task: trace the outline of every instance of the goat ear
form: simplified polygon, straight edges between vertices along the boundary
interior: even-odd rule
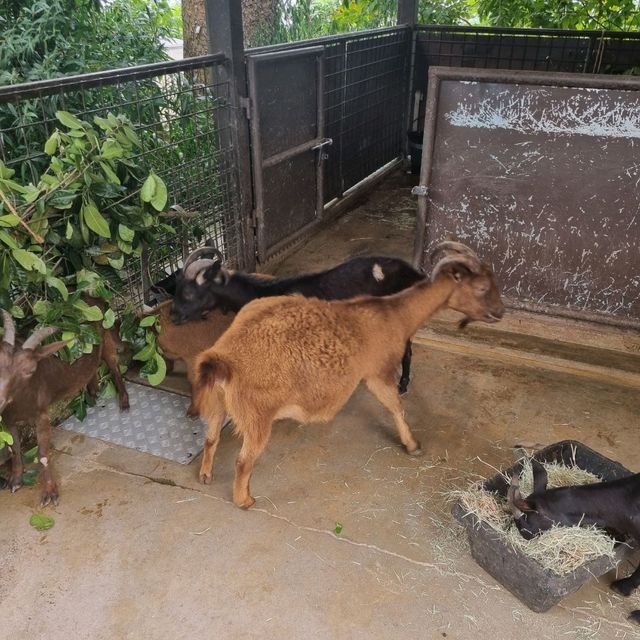
[[[546,471],[543,465],[536,458],[532,458],[531,462],[533,471],[534,493],[540,493],[545,491],[547,487],[548,480],[548,476]]]
[[[224,286],[228,284],[230,277],[229,271],[221,266],[217,275],[213,280],[218,284]]]
[[[67,345],[67,341],[58,341],[43,346],[38,348],[33,354],[36,360],[41,360],[46,358],[58,352]]]

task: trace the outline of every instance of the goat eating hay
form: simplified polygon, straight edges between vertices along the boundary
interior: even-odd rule
[[[589,561],[602,556],[614,558],[614,546],[616,541],[604,531],[594,526],[589,527],[573,526],[567,527],[555,526],[529,541],[523,538],[516,527],[505,496],[485,490],[481,482],[475,482],[466,490],[453,492],[452,496],[459,500],[468,515],[472,514],[502,536],[515,549],[533,558],[545,569],[557,575],[564,575],[570,573]],[[568,466],[555,462],[542,463],[547,473],[550,488],[591,484],[600,482],[601,478],[576,466]],[[533,473],[531,459],[525,459],[520,477],[520,486],[526,496],[533,488]]]

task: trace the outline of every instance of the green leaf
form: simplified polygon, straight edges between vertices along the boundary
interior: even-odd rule
[[[135,145],[140,147],[140,141],[136,133],[132,127],[128,126],[124,126],[123,130],[127,138]]]
[[[35,201],[39,197],[41,190],[37,187],[32,184],[28,184],[24,189],[24,199],[26,203],[31,203]]]
[[[114,138],[109,138],[105,140],[102,146],[101,152],[101,156],[105,159],[110,159],[119,158],[123,156],[123,151],[122,147]]]
[[[65,234],[65,238],[66,240],[70,240],[72,238],[74,231],[73,227],[69,221],[67,221],[66,229]]]
[[[107,178],[110,183],[120,185],[121,182],[117,175],[109,165],[107,162],[101,162],[99,163]]]
[[[115,322],[115,315],[112,309],[110,308],[105,311],[103,320],[102,325],[104,329],[108,329],[112,328]]]
[[[23,486],[35,486],[37,483],[38,469],[28,469],[23,472],[22,481]]]
[[[10,310],[10,314],[15,318],[18,319],[23,319],[25,316],[23,309],[18,306],[14,305]]]
[[[54,526],[54,519],[51,517],[44,514],[36,513],[31,516],[29,523],[33,527],[38,531],[42,531],[50,529]]]
[[[60,139],[58,131],[54,131],[45,144],[44,149],[45,153],[50,156],[54,155],[57,151]]]
[[[151,385],[156,386],[162,382],[166,376],[166,363],[164,359],[160,354],[156,352],[155,355],[155,360],[157,365],[157,369],[155,373],[148,375],[147,379]]]
[[[147,315],[140,320],[139,325],[141,327],[149,327],[153,326],[156,321],[158,316],[156,315]]]
[[[133,359],[138,361],[147,362],[153,357],[156,352],[156,347],[154,343],[150,343],[152,344],[147,344],[135,354],[133,355]]]
[[[70,129],[81,129],[83,126],[82,122],[75,116],[69,112],[63,111],[57,111],[56,114],[57,119],[65,126]]]
[[[20,219],[17,215],[13,214],[9,214],[0,216],[0,226],[5,227],[14,227],[20,224]]]
[[[18,245],[9,234],[4,231],[0,230],[0,241],[7,245],[7,246],[12,249],[16,250],[20,247]]]
[[[121,270],[123,268],[124,264],[124,255],[120,254],[119,258],[114,258],[108,257],[108,263],[111,267],[117,271]]]
[[[112,127],[108,120],[104,118],[98,117],[100,116],[95,116],[94,119],[94,123],[98,125],[102,130],[106,131],[112,128]]]
[[[101,237],[110,238],[111,234],[107,220],[102,215],[98,210],[94,203],[91,200],[83,205],[81,213],[82,217],[88,228]]]
[[[25,270],[30,271],[34,270],[43,274],[46,273],[46,266],[40,257],[29,251],[22,249],[13,249],[12,254],[15,259]]]
[[[25,463],[33,463],[35,460],[37,456],[38,451],[38,447],[37,445],[22,454],[22,458]]]
[[[156,190],[151,199],[151,205],[158,211],[162,211],[167,203],[167,190],[166,186],[164,182],[161,178],[154,174],[155,186],[156,184]]]
[[[134,240],[135,232],[131,229],[125,225],[119,223],[118,228],[118,233],[121,239],[126,242],[130,243]]]
[[[13,445],[13,438],[11,434],[5,431],[1,430],[0,431],[0,444],[0,448],[6,444],[10,446]]]
[[[33,312],[35,316],[42,318],[48,314],[51,309],[51,302],[43,300],[39,300],[33,304]]]
[[[65,301],[67,300],[69,295],[68,290],[64,282],[58,278],[53,276],[47,276],[46,281],[47,285],[57,290]]]
[[[343,527],[341,523],[337,522],[336,521],[334,530],[336,535],[340,535],[343,529]]]
[[[141,189],[140,194],[141,200],[144,202],[151,202],[152,198],[153,198],[156,191],[156,184],[155,175],[152,171],[146,179]]]
[[[103,319],[103,314],[99,307],[95,305],[90,306],[82,300],[76,300],[73,304],[74,307],[80,311],[85,319],[89,321],[96,322]]]
[[[108,381],[101,391],[100,394],[100,400],[107,400],[116,397],[117,394],[115,386],[112,381]]]

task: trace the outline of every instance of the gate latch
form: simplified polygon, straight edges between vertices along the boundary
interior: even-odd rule
[[[411,193],[412,195],[419,196],[427,196],[428,194],[428,187],[423,185],[417,185],[412,188]]]
[[[312,147],[312,150],[316,150],[321,149],[325,146],[329,146],[333,144],[333,140],[330,138],[323,138],[320,143]]]

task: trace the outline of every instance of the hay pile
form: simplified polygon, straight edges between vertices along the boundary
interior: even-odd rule
[[[481,483],[475,482],[466,491],[456,491],[452,495],[460,501],[466,511],[466,515],[472,514],[503,536],[508,544],[536,560],[543,568],[559,575],[570,573],[582,565],[601,556],[613,558],[615,541],[603,531],[593,527],[555,527],[529,541],[525,540],[518,531],[513,518],[507,508],[506,498],[483,489]],[[602,481],[599,477],[576,466],[570,467],[555,462],[543,464],[548,474],[548,488],[595,483]],[[533,474],[530,460],[526,459],[520,478],[520,487],[522,495],[526,497],[533,491]]]

